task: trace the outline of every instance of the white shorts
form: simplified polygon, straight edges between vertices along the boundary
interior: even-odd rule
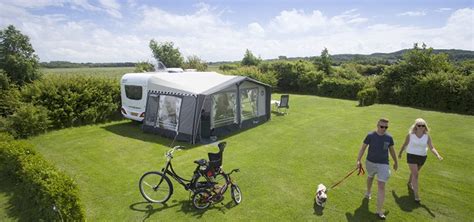
[[[390,170],[390,166],[387,164],[374,163],[370,161],[366,160],[366,168],[368,177],[373,178],[377,173],[377,180],[383,182],[387,182],[389,178],[391,173]]]

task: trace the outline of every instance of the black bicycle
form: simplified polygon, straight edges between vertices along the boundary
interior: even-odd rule
[[[216,186],[218,183],[214,180],[222,172],[222,154],[226,145],[226,142],[222,142],[218,144],[219,149],[219,153],[209,153],[210,160],[209,162],[203,159],[194,161],[197,165],[197,166],[190,181],[181,177],[174,171],[171,160],[172,160],[174,151],[185,148],[181,146],[176,146],[166,152],[165,156],[167,160],[164,168],[162,168],[161,172],[153,171],[145,173],[139,180],[139,188],[142,195],[147,201],[155,203],[164,203],[170,198],[173,193],[173,185],[167,175],[170,176],[183,186],[185,190],[189,190],[194,194],[198,191],[207,189]],[[205,181],[198,181],[203,177]]]

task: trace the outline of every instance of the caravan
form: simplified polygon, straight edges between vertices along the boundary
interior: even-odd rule
[[[135,73],[128,73],[122,76],[120,84],[121,90],[121,100],[122,104],[121,108],[121,112],[124,117],[132,120],[141,122],[144,118],[145,113],[146,101],[150,78],[161,73],[182,73],[184,69],[178,68],[160,68],[157,72]]]
[[[126,74],[122,77],[120,86],[121,88],[121,102],[122,100],[121,112],[124,117],[130,119],[137,121],[142,121],[144,117],[145,113],[146,103],[146,99],[148,87],[148,82],[152,75],[156,75],[153,73],[130,73]]]
[[[241,130],[253,127],[270,120],[270,107],[271,87],[248,77],[240,76],[224,75],[214,72],[179,72],[175,73],[167,72],[141,73],[130,73],[123,76],[121,81],[122,113],[124,117],[134,120],[143,122],[142,129],[146,132],[155,133],[182,141],[194,143],[226,135]]]

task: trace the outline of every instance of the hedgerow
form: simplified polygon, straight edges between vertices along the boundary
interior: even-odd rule
[[[51,75],[22,88],[21,92],[24,102],[42,106],[49,110],[49,118],[52,122],[53,127],[58,128],[102,122],[113,118],[118,115],[118,111],[120,104],[120,92],[119,81],[111,78],[73,75],[75,76],[58,76]]]
[[[23,141],[14,140],[11,136],[4,133],[0,133],[0,170],[2,175],[2,179],[9,178],[15,182],[17,195],[21,195],[23,204],[16,205],[15,207],[23,207],[28,206],[28,209],[18,209],[21,211],[27,211],[29,219],[37,221],[57,221],[61,220],[72,221],[85,221],[85,213],[82,205],[80,201],[78,188],[73,179],[57,169],[51,164],[46,161],[40,154],[36,152],[32,145]]]

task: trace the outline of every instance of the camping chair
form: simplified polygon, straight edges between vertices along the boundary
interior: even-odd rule
[[[286,108],[286,109],[284,114],[288,114],[289,104],[289,95],[281,95],[280,101],[277,105],[277,109],[278,113],[283,113],[281,112],[280,112],[280,108]]]
[[[208,177],[214,176],[213,177],[215,178],[221,171],[222,162],[223,158],[223,152],[226,145],[226,142],[222,142],[218,144],[219,150],[219,152],[217,153],[208,153],[209,161],[209,165],[207,173],[206,173]]]

